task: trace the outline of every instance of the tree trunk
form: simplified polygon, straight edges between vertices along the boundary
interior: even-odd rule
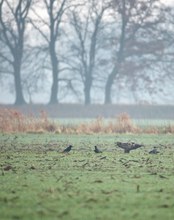
[[[87,105],[91,104],[91,98],[90,91],[91,93],[92,80],[91,75],[89,78],[89,75],[86,79],[84,87],[85,102],[85,105]]]
[[[85,95],[85,105],[90,105],[91,103],[90,93],[90,89],[85,87],[84,91]]]
[[[122,0],[122,6],[123,8],[121,16],[122,18],[121,34],[120,36],[119,49],[117,54],[117,58],[115,62],[115,65],[112,71],[109,75],[106,83],[105,90],[105,104],[111,104],[111,94],[112,86],[114,82],[114,80],[119,71],[120,66],[124,59],[124,55],[123,53],[125,45],[125,37],[127,21],[126,18],[126,1],[124,0]]]
[[[14,78],[15,86],[16,96],[15,105],[19,105],[26,104],[25,100],[23,96],[22,88],[21,79],[21,62],[18,62],[18,60],[15,60],[14,63],[13,67],[14,69]]]
[[[52,78],[53,80],[51,90],[51,94],[49,104],[57,104],[58,102],[58,97],[57,99],[58,95],[58,62],[56,54],[54,45],[51,45],[50,48],[50,56],[52,67]]]
[[[107,79],[107,81],[105,87],[105,104],[110,104],[112,103],[111,94],[112,86],[115,78],[118,72],[117,71],[116,66],[115,66],[110,74]]]

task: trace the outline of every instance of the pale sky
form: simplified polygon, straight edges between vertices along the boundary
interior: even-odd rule
[[[171,5],[174,4],[174,0],[161,0],[161,2]]]

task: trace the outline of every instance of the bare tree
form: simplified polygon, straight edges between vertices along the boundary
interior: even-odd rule
[[[13,68],[11,74],[13,74],[14,78],[15,89],[16,93],[16,97],[15,104],[24,104],[25,102],[22,90],[21,75],[21,70],[22,62],[24,47],[24,34],[25,34],[27,18],[28,14],[31,4],[32,0],[21,0],[15,1],[1,0],[0,3],[0,26],[1,30],[0,39],[8,50],[5,54],[1,51],[0,56],[4,63],[5,63],[4,66],[9,65]]]
[[[91,90],[95,75],[96,69],[97,69],[96,62],[96,57],[99,50],[100,33],[103,27],[102,25],[104,14],[110,6],[109,2],[104,0],[100,2],[95,0],[91,0],[87,2],[83,6],[76,9],[71,12],[71,19],[70,21],[74,31],[71,33],[75,33],[74,41],[71,44],[71,50],[77,65],[74,69],[80,76],[83,83],[84,89],[84,104],[91,104]],[[83,11],[84,7],[86,9]]]
[[[71,3],[70,0],[63,0],[59,1],[55,0],[43,0],[43,4],[42,6],[42,2],[40,6],[40,1],[38,1],[38,6],[42,12],[43,12],[44,16],[41,16],[37,9],[33,8],[32,10],[36,18],[34,21],[32,18],[31,22],[34,27],[41,35],[47,46],[49,52],[51,64],[52,78],[51,94],[49,103],[52,104],[58,103],[59,83],[60,79],[59,62],[59,53],[58,42],[60,38],[61,32],[61,26],[62,20],[66,10],[72,5],[72,1]],[[46,10],[46,15],[45,12],[45,8]]]
[[[106,82],[105,89],[105,103],[112,103],[111,97],[112,91],[112,87],[116,78],[121,76],[123,73],[129,75],[129,80],[132,75],[132,82],[134,78],[138,79],[138,75],[135,76],[136,70],[140,71],[140,69],[147,68],[154,58],[154,56],[157,61],[162,54],[164,46],[162,36],[159,34],[158,25],[164,24],[163,23],[164,18],[162,14],[162,9],[160,6],[160,0],[147,0],[149,1],[139,0],[130,1],[122,0],[115,0],[113,1],[116,13],[115,15],[117,24],[120,31],[120,35],[116,35],[115,38],[116,50],[114,62],[114,66],[112,70],[109,74]],[[119,23],[120,20],[120,26],[118,25]]]

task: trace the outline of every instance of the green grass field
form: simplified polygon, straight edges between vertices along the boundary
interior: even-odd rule
[[[84,220],[106,220],[129,220],[133,219],[142,220],[174,220],[174,135],[133,135],[129,134],[103,135],[67,135],[45,134],[0,134],[0,164],[1,168],[0,175],[0,219],[4,220],[7,219],[35,220],[39,219]],[[115,141],[133,141],[144,144],[146,146],[126,154],[119,148],[115,146]],[[62,154],[61,152],[69,143],[74,146],[73,150],[68,154]],[[147,152],[155,146],[161,152],[156,155],[151,155]],[[92,151],[95,144],[104,152],[100,154],[96,154]]]

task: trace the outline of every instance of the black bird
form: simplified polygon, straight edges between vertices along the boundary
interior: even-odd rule
[[[116,142],[117,146],[123,149],[124,149],[124,153],[128,153],[132,150],[134,150],[143,146],[142,144],[137,144],[133,142],[124,143],[122,142]]]
[[[149,151],[149,154],[156,154],[160,153],[155,147],[153,150]]]
[[[94,146],[95,149],[94,150],[95,153],[101,153],[103,152],[96,147],[98,146]]]
[[[68,147],[64,149],[62,153],[66,153],[70,152],[73,146],[71,145],[68,146]]]

